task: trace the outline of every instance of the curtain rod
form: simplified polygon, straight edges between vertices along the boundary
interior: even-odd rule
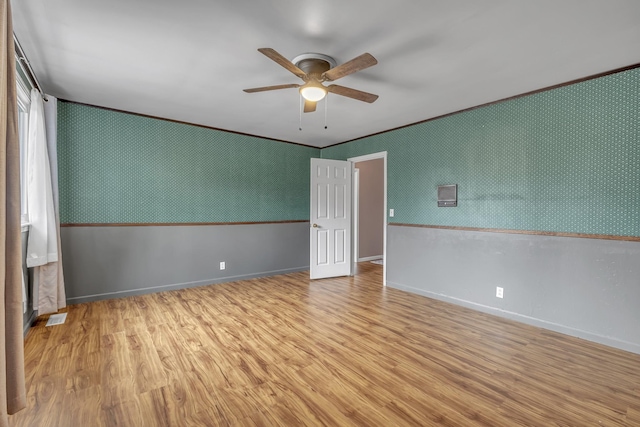
[[[20,64],[24,64],[24,67],[21,65],[21,67],[32,84],[40,93],[46,101],[45,94],[32,68],[30,63],[23,50],[14,32],[13,36],[14,42],[17,49],[17,52],[19,63]]]

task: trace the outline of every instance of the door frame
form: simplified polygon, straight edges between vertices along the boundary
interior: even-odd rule
[[[353,257],[351,271],[351,275],[354,275],[355,271],[353,267],[356,261],[357,262],[359,254],[359,228],[359,202],[358,198],[359,190],[359,170],[354,166],[353,171],[352,194],[353,198],[352,205],[352,230],[353,240],[352,244],[353,252]]]
[[[387,230],[388,226],[387,207],[387,151],[385,151],[349,158],[347,160],[353,163],[355,168],[355,163],[365,161],[383,158],[383,172],[384,182],[383,186],[384,194],[383,211],[384,209],[383,234],[383,286],[386,286],[387,278]],[[357,198],[359,191],[359,187],[356,191],[352,191],[353,200],[352,205],[352,252],[354,248],[355,240],[357,233],[356,226],[358,225],[355,218],[355,213],[353,208],[357,202],[356,198]],[[352,272],[355,272],[356,254],[352,253]]]

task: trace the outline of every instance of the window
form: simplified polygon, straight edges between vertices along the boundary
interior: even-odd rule
[[[20,144],[20,177],[21,199],[21,221],[23,225],[29,223],[27,196],[27,176],[26,172],[28,128],[30,105],[30,98],[29,85],[21,70],[18,68],[16,75],[18,112],[18,129]]]

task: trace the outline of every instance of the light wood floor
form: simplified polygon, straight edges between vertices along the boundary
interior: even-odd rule
[[[490,426],[640,426],[640,356],[509,321],[392,289],[381,288],[381,267],[365,262],[358,277],[309,281],[307,272],[72,306],[65,325],[45,328],[43,318],[30,332],[25,342],[28,408],[10,418],[12,426],[189,426],[324,425],[401,426],[405,425]]]

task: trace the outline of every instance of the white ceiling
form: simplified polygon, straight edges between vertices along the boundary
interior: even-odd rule
[[[348,0],[251,1],[225,0],[13,0],[14,30],[46,92],[58,98],[319,147],[331,145],[478,105],[640,62],[640,1],[636,0]],[[338,84],[377,94],[381,97],[372,105],[331,94],[328,103],[328,129],[324,130],[324,105],[319,103],[317,112],[305,114],[299,131],[299,95],[297,89],[246,94],[241,89],[302,81],[255,50],[270,46],[289,59],[306,52],[317,52],[333,56],[339,64],[367,51],[377,58],[380,64],[339,80]]]

